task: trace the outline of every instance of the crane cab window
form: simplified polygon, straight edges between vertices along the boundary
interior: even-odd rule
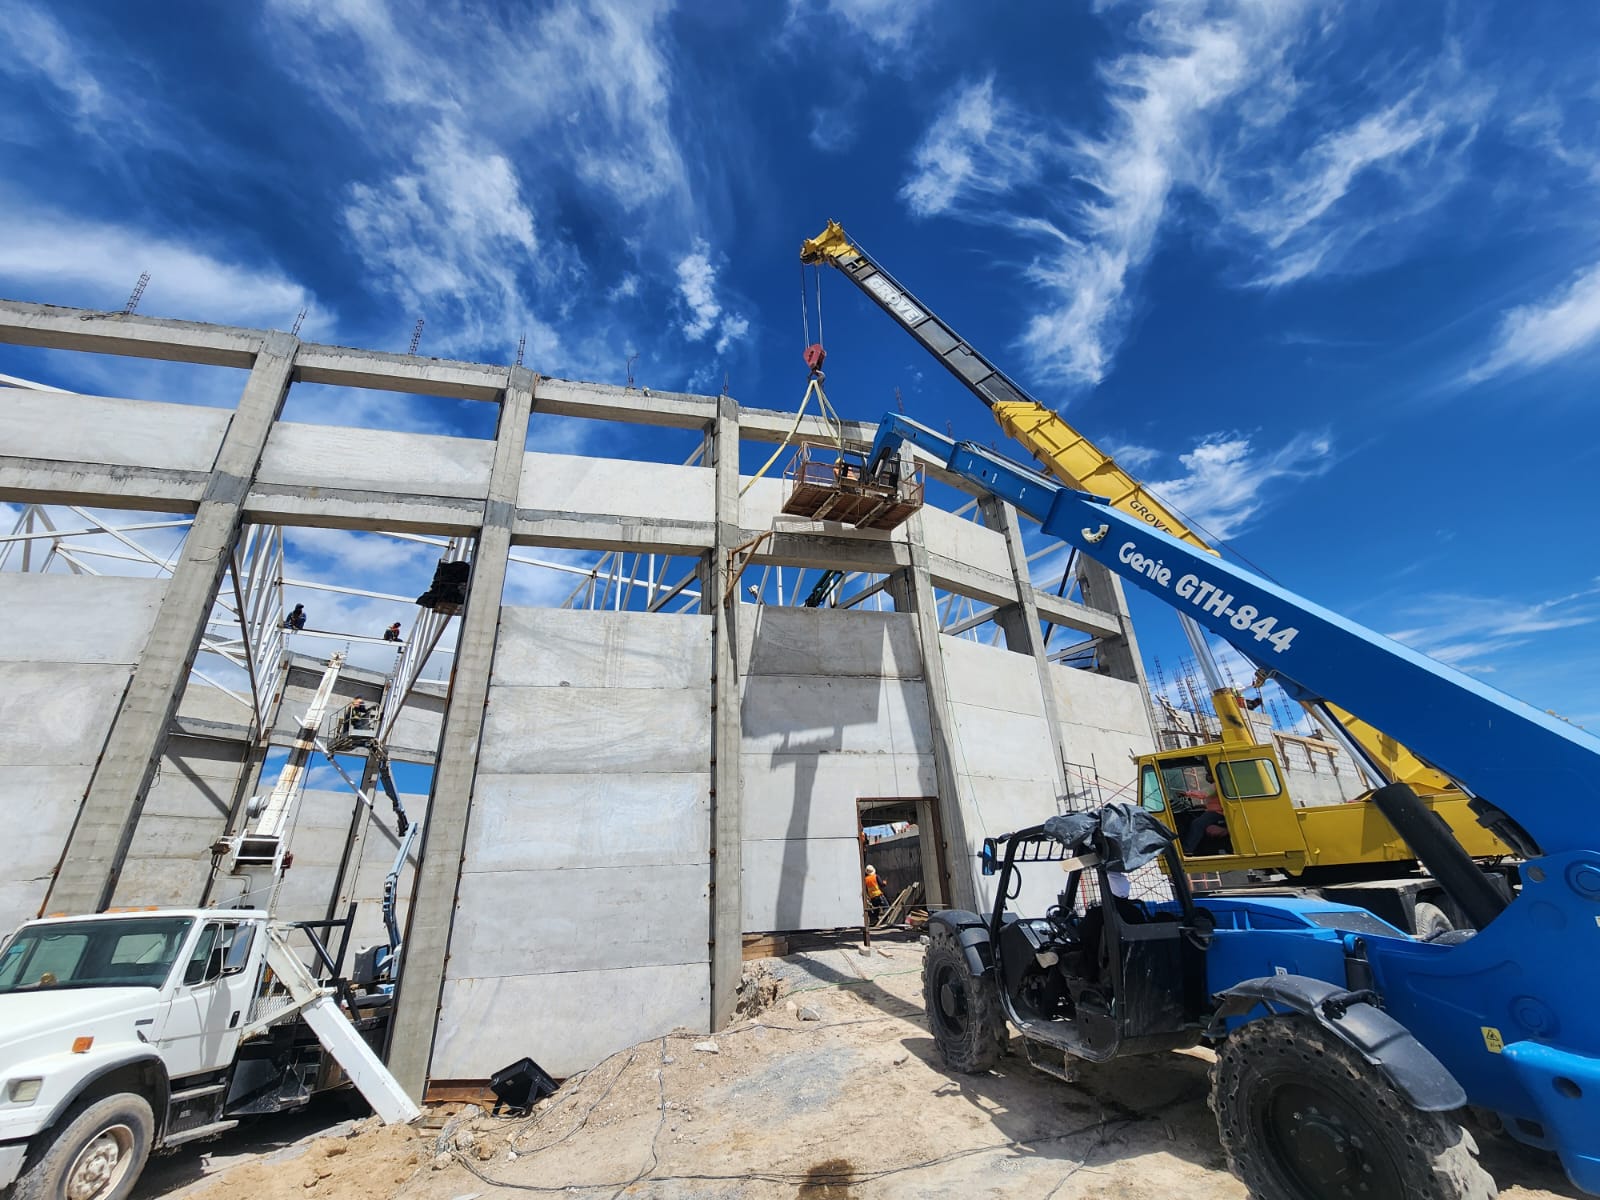
[[[1217,775],[1223,795],[1229,799],[1238,800],[1275,796],[1281,793],[1282,785],[1275,765],[1270,759],[1261,758],[1239,761],[1218,763]]]
[[[1158,773],[1154,767],[1146,765],[1142,768],[1140,783],[1140,800],[1143,808],[1152,813],[1161,813],[1167,808]]]

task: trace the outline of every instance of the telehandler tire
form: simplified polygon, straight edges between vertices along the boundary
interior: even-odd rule
[[[984,980],[973,978],[961,946],[948,926],[933,924],[929,931],[929,944],[925,952],[922,971],[924,1003],[930,1030],[945,1062],[952,1070],[973,1075],[991,1069],[1002,1056],[1008,1037],[1007,1023],[994,988]]]
[[[120,1092],[79,1106],[65,1114],[52,1130],[40,1136],[44,1143],[34,1149],[13,1190],[12,1200],[122,1200],[132,1190],[148,1160],[156,1126],[150,1105],[141,1095]]]
[[[1498,1191],[1491,1177],[1478,1165],[1473,1137],[1447,1114],[1418,1111],[1375,1069],[1344,1043],[1304,1016],[1282,1015],[1253,1020],[1228,1037],[1220,1048],[1212,1074],[1211,1102],[1231,1171],[1261,1200],[1492,1200]]]

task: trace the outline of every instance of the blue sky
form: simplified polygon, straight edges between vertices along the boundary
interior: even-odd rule
[[[164,6],[161,20],[136,6],[12,0],[0,32],[0,294],[48,302],[117,309],[147,269],[143,313],[288,328],[303,309],[305,338],[404,351],[421,316],[423,353],[508,361],[524,336],[527,364],[545,373],[622,383],[632,354],[637,381],[660,389],[729,390],[747,405],[788,409],[803,392],[797,244],[834,217],[954,326],[1168,497],[1288,586],[1593,728],[1600,723],[1600,538],[1591,530],[1600,457],[1600,89],[1592,72],[1600,10],[1589,4],[1115,3],[996,6],[912,0],[789,0],[758,5],[290,0]],[[845,415],[874,420],[901,390],[907,412],[985,442],[1000,438],[979,406],[841,278],[823,278],[831,398]],[[179,398],[187,377],[164,367],[69,359],[0,347],[0,370],[82,390]],[[344,396],[331,420],[465,430],[456,408]],[[627,433],[535,426],[535,446],[676,458]],[[1147,643],[1178,652],[1152,616]]]

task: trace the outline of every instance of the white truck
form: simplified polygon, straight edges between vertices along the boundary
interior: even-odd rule
[[[357,1020],[350,1021],[331,987],[319,984],[287,940],[288,929],[260,910],[165,909],[34,920],[21,926],[0,951],[0,1194],[15,1200],[123,1200],[152,1152],[224,1132],[243,1116],[301,1104],[313,1092],[349,1079],[385,1121],[410,1121],[420,1114],[362,1035],[380,1033],[381,1017],[362,1017],[347,988],[343,999]]]

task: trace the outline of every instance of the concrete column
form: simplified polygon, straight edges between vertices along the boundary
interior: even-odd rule
[[[424,1092],[433,1048],[462,862],[482,727],[536,377],[532,371],[513,367],[502,401],[483,523],[473,554],[467,602],[461,621],[448,704],[443,721],[432,790],[408,921],[390,1041],[389,1069],[405,1089],[419,1101]]]
[[[47,899],[45,911],[92,912],[108,906],[217,592],[228,565],[241,523],[242,505],[289,387],[298,341],[285,333],[263,334],[251,373],[228,428],[143,651],[135,667]]]
[[[973,876],[974,859],[967,831],[966,811],[961,797],[955,750],[956,727],[944,671],[939,622],[924,539],[922,515],[918,512],[906,524],[911,563],[889,589],[899,611],[915,613],[923,667],[938,792],[940,821],[945,842],[944,860],[951,882],[950,905],[971,911],[979,906]]]
[[[1066,796],[1069,790],[1065,767],[1065,748],[1056,693],[1049,672],[1053,669],[1049,662],[1036,606],[1025,545],[1014,506],[995,497],[987,497],[979,503],[986,526],[1003,534],[1019,599],[1016,605],[1006,607],[997,612],[995,619],[1005,632],[1008,649],[1032,656],[1035,664],[1053,757],[1053,783],[1058,797]]]
[[[731,397],[721,395],[707,450],[715,471],[716,531],[702,590],[702,610],[713,615],[713,730],[711,802],[712,824],[711,1001],[710,1026],[714,1031],[728,1025],[733,1018],[742,968],[742,860],[743,826],[739,771],[742,729],[737,657],[737,619],[741,606],[737,593],[728,596],[730,580],[728,554],[740,541],[739,407]]]

